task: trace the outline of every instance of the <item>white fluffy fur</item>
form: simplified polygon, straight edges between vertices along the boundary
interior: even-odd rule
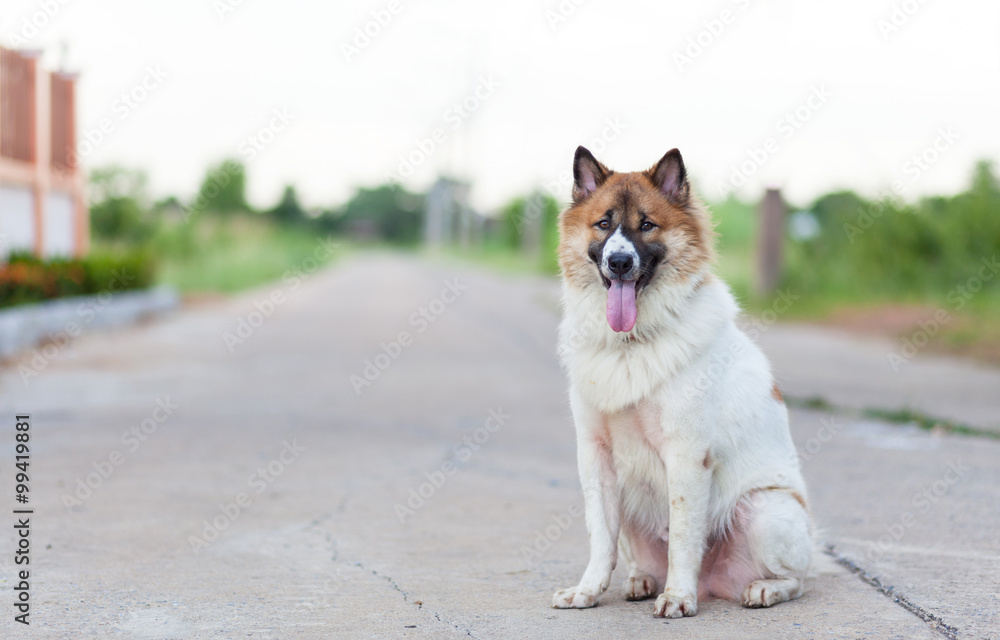
[[[653,614],[675,618],[696,613],[700,582],[702,595],[736,598],[746,606],[766,606],[801,595],[812,548],[809,518],[803,506],[806,491],[789,431],[786,406],[772,395],[773,377],[763,352],[734,324],[739,310],[728,288],[706,268],[699,275],[682,280],[661,273],[637,298],[638,322],[630,334],[615,333],[605,320],[606,291],[597,279],[584,289],[564,284],[564,318],[560,327],[560,356],[570,378],[570,399],[576,425],[579,469],[585,497],[587,527],[590,534],[590,561],[578,586],[555,593],[553,607],[593,607],[607,588],[620,546],[630,573],[624,589],[629,600],[650,597],[661,589]]]

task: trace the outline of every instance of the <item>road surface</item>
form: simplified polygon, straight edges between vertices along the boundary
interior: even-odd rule
[[[817,573],[801,600],[764,610],[747,610],[727,602],[703,603],[697,617],[667,621],[651,617],[652,603],[623,601],[621,567],[599,608],[577,611],[548,608],[553,591],[576,584],[588,558],[565,381],[554,355],[558,288],[544,278],[503,276],[459,265],[386,255],[354,254],[295,289],[280,283],[231,299],[194,306],[163,320],[125,330],[84,336],[32,369],[32,353],[5,364],[0,372],[0,494],[8,507],[0,518],[0,628],[5,638],[625,638],[1000,638],[1000,512],[1000,439],[939,434],[815,411],[793,410],[792,421],[818,530]],[[817,334],[795,349],[782,348],[782,332],[802,342],[801,331],[778,324],[761,339],[776,352],[775,371],[795,393],[811,394],[810,379],[836,399],[859,382],[847,363],[816,361],[826,336]],[[14,414],[31,414],[30,627],[15,623],[14,461]],[[877,395],[878,376],[868,376],[865,392]]]

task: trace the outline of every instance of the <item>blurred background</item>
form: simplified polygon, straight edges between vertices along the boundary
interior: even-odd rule
[[[745,309],[744,326],[767,354],[787,405],[826,564],[800,603],[754,614],[707,602],[693,626],[671,625],[674,637],[731,637],[736,622],[743,637],[998,637],[1000,583],[1000,166],[1000,4],[994,0],[715,0],[711,2],[374,0],[339,2],[243,0],[4,0],[0,5],[0,477],[33,510],[32,629],[45,638],[173,638],[590,637],[597,627],[648,638],[655,621],[616,591],[588,615],[553,615],[551,593],[580,579],[587,543],[565,380],[554,351],[559,309],[557,218],[571,197],[573,152],[581,144],[616,171],[643,170],[676,146],[717,224],[720,271]],[[0,538],[0,591],[21,589],[12,551],[25,534],[5,523]],[[31,468],[2,467],[23,441],[19,415],[30,415]]]
[[[153,5],[115,0],[7,0],[0,11],[0,129],[0,307],[101,292],[122,266],[134,275],[122,288],[173,287],[189,300],[244,290],[276,279],[314,253],[317,238],[334,237],[338,250],[323,253],[324,261],[367,246],[435,254],[509,271],[555,275],[556,217],[569,199],[573,151],[581,143],[618,171],[647,168],[670,148],[680,147],[697,190],[718,221],[721,272],[750,311],[768,309],[780,290],[799,296],[782,318],[827,323],[862,332],[907,337],[941,313],[928,348],[1000,362],[1000,278],[994,278],[1000,245],[1000,189],[995,162],[1000,154],[1000,41],[995,37],[1000,5],[986,0],[804,3],[787,0],[726,0],[710,4],[560,0],[487,4],[440,0],[384,0],[344,3],[184,0]]]

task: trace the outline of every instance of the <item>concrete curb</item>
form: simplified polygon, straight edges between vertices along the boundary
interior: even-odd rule
[[[74,336],[93,329],[104,329],[128,325],[145,318],[170,312],[180,307],[180,296],[176,290],[165,287],[158,288],[66,298],[0,310],[0,358],[6,358],[21,350],[35,346],[47,338],[61,335]]]

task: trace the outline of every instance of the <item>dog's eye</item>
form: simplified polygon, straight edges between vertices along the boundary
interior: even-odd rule
[[[650,221],[647,220],[642,222],[640,226],[640,230],[645,232],[646,231],[650,231],[657,227],[656,225]]]
[[[610,221],[605,218],[598,221],[595,225],[598,228],[604,230],[608,229],[610,226]]]

